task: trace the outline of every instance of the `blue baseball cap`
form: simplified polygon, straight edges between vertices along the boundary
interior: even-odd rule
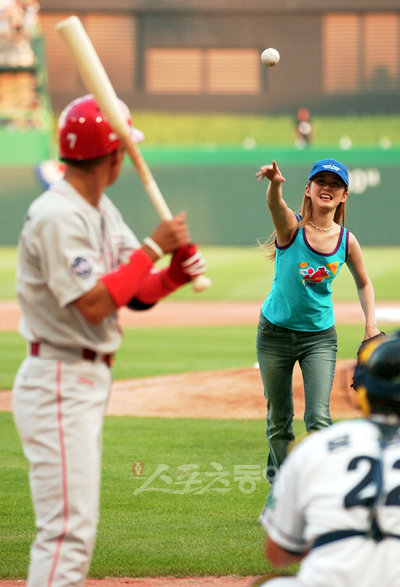
[[[332,159],[323,159],[314,163],[308,178],[309,181],[317,174],[323,172],[330,172],[338,175],[347,187],[349,184],[348,171],[345,165],[336,160]]]

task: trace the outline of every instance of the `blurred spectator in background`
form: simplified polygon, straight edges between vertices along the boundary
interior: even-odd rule
[[[40,28],[38,16],[40,7],[37,0],[0,0],[0,127],[22,130],[29,128],[40,128],[44,121],[37,77],[38,68],[40,64],[35,54],[34,43],[40,38]]]
[[[37,0],[0,0],[0,66],[16,68],[21,67],[32,67],[35,63],[35,56],[31,46],[32,38],[37,34],[38,28],[38,14],[40,7]]]
[[[303,148],[311,144],[313,137],[313,130],[312,125],[310,119],[310,113],[305,107],[298,109],[297,113],[295,127],[295,143],[298,148]]]
[[[24,11],[23,20],[23,26],[25,33],[28,38],[34,37],[38,32],[38,27],[39,23],[38,19],[38,15],[40,8],[39,2],[36,0],[26,0],[23,2],[21,2]]]

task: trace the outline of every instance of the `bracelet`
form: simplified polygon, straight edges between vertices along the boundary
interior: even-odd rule
[[[150,237],[147,237],[143,239],[143,244],[147,246],[160,258],[164,256],[164,252],[158,244]]]

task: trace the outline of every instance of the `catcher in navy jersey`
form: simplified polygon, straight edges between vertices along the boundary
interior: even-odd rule
[[[355,372],[354,383],[365,418],[340,422],[308,436],[289,453],[272,488],[272,498],[259,519],[267,533],[266,556],[278,569],[301,560],[299,572],[296,577],[282,577],[263,582],[270,587],[298,586],[307,587],[393,587],[400,586],[400,411],[400,331],[395,334],[374,339],[362,349]]]

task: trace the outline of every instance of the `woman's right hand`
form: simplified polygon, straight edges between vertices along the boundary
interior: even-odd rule
[[[282,183],[286,180],[282,175],[275,161],[273,161],[271,165],[267,165],[261,166],[259,170],[255,175],[258,179],[258,182],[262,181],[264,177],[270,181],[278,184]]]

